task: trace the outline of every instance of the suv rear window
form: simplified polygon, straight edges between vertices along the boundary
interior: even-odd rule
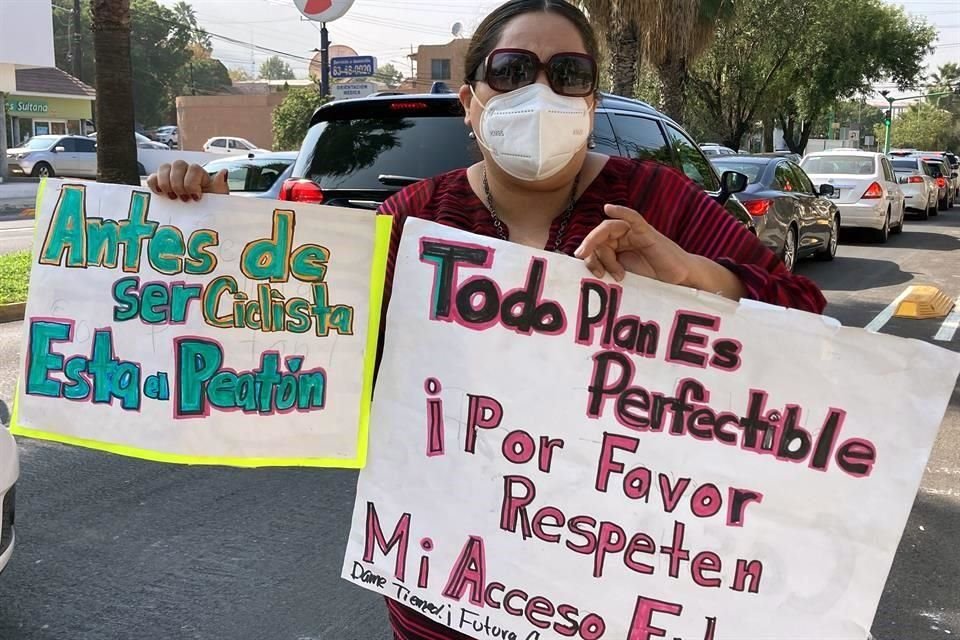
[[[320,122],[309,130],[294,170],[294,175],[311,179],[323,189],[381,190],[387,187],[378,179],[382,174],[414,178],[427,178],[470,165],[482,159],[475,141],[467,137],[470,131],[464,124],[462,115],[447,112],[439,114],[422,115],[395,113],[349,119],[337,119]]]
[[[895,170],[899,171],[918,171],[918,162],[915,160],[904,160],[892,159],[891,163]]]

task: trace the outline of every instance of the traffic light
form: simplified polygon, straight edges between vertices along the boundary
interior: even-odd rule
[[[891,110],[887,110],[884,112],[885,124],[889,126],[891,122]]]

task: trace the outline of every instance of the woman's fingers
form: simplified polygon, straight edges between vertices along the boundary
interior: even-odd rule
[[[609,217],[629,226],[629,242],[633,247],[642,249],[650,246],[656,242],[660,235],[638,212],[630,208],[618,205],[607,204],[604,208],[605,214]]]
[[[184,187],[188,196],[180,198],[185,201],[189,199],[199,200],[202,194],[210,184],[210,178],[206,171],[199,164],[192,164],[187,168],[184,180]]]
[[[601,223],[588,234],[573,255],[580,258],[585,258],[595,252],[598,247],[604,244],[615,242],[630,230],[629,224],[623,221],[617,220],[607,220]]]
[[[150,190],[156,194],[161,194],[162,192],[159,187],[158,179],[158,175],[155,173],[149,175],[147,181],[147,185]]]
[[[227,180],[228,176],[228,172],[227,169],[221,169],[210,181],[208,190],[212,193],[221,194],[229,194],[230,190]]]
[[[598,247],[595,253],[604,269],[608,272],[619,282],[623,280],[625,274],[625,270],[623,266],[620,262],[614,249],[609,245],[605,244]]]
[[[148,185],[152,179],[156,185],[156,193],[163,195],[172,193],[170,185],[170,176],[171,164],[165,163],[158,168],[157,172],[148,179]]]
[[[584,263],[586,267],[592,274],[595,278],[602,278],[606,272],[601,262],[596,254],[591,254],[584,259]]]
[[[171,165],[169,182],[171,190],[168,194],[173,199],[178,197],[185,201],[189,200],[189,193],[185,182],[187,173],[189,166],[184,160],[176,160]]]

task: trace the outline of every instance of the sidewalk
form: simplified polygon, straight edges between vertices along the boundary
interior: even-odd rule
[[[32,216],[36,194],[39,184],[39,180],[27,179],[8,179],[0,184],[0,220],[8,220],[26,216]]]

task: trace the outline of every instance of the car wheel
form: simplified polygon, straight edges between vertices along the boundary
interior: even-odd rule
[[[875,234],[875,238],[878,243],[882,244],[886,243],[889,237],[890,229],[890,211],[888,210],[884,220],[883,226],[880,230],[876,230]]]
[[[823,261],[832,261],[835,257],[837,252],[839,241],[839,235],[840,231],[839,226],[839,220],[835,215],[831,224],[831,231],[829,240],[826,248],[816,254],[816,259]]]
[[[891,227],[890,233],[894,234],[901,234],[903,230],[904,221],[905,217],[905,213],[902,213],[899,223],[895,227]]]
[[[793,272],[794,270],[797,258],[797,233],[795,227],[791,225],[788,229],[784,242],[781,258],[788,271]]]
[[[949,209],[950,205],[949,204],[949,199],[946,195],[939,203],[939,210],[945,211]]]
[[[142,164],[138,162],[137,165],[138,170],[138,174],[139,176],[143,176],[147,175],[145,168]]]
[[[38,162],[34,167],[31,175],[34,177],[46,178],[47,177],[54,177],[55,173],[51,165],[45,162]]]

